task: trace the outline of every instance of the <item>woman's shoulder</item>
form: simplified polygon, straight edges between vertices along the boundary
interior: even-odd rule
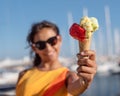
[[[26,69],[25,69],[19,72],[18,78],[18,82],[17,80],[18,83],[20,79],[28,72],[34,69],[35,68],[28,68]]]
[[[26,69],[22,70],[19,74],[20,77],[24,75],[29,69]]]

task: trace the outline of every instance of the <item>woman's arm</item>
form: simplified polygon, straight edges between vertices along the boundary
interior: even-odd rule
[[[78,63],[77,74],[75,73],[69,73],[67,81],[68,85],[67,88],[69,93],[73,95],[74,96],[82,94],[90,85],[93,80],[94,77],[96,73],[97,67],[95,58],[96,56],[95,57],[95,52],[90,50],[86,50],[88,51],[84,51],[79,54],[78,55]]]
[[[67,79],[67,88],[68,92],[70,95],[71,96],[77,96],[81,94],[87,89],[88,86],[89,85],[85,84],[85,82],[82,77],[78,76],[75,72],[69,72],[69,75]]]
[[[26,70],[24,70],[19,73],[18,79],[16,84],[18,84],[19,81],[28,70],[27,68]]]

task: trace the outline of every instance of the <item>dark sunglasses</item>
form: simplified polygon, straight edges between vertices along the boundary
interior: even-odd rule
[[[37,49],[42,50],[46,48],[46,43],[50,44],[52,46],[56,45],[57,41],[57,36],[53,36],[55,37],[52,37],[45,41],[38,41],[34,43],[36,48],[39,48]]]

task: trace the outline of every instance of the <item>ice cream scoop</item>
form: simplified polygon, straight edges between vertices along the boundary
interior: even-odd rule
[[[80,52],[84,50],[89,50],[90,48],[90,46],[92,35],[97,29],[98,31],[99,26],[98,21],[95,17],[90,17],[84,16],[82,19],[81,17],[80,24],[75,23],[71,26],[69,32],[70,30],[70,35],[75,39],[79,40],[79,44]]]

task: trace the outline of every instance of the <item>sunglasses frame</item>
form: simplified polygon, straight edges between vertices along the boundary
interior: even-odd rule
[[[42,40],[40,40],[32,44],[33,46],[35,46],[36,48],[40,50],[44,50],[46,48],[46,43],[50,44],[52,46],[56,45],[58,41],[58,35],[48,38],[46,41],[42,41]],[[41,43],[41,44],[40,43]],[[40,46],[41,45],[41,46]]]

